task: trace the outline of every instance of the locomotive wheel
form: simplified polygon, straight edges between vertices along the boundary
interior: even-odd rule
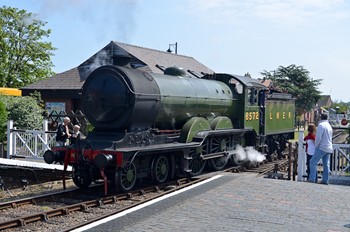
[[[72,169],[72,179],[75,185],[80,188],[82,189],[86,189],[92,182],[92,180],[88,175],[89,172],[84,170],[83,168],[79,168],[78,166],[73,166]]]
[[[122,191],[125,192],[126,192],[130,190],[135,186],[136,180],[136,166],[132,163],[131,162],[128,166],[123,168],[117,172],[116,173],[115,179],[117,188]]]
[[[190,155],[192,158],[190,162],[189,163],[189,169],[191,169],[190,175],[193,176],[201,174],[204,169],[206,164],[206,160],[201,159],[201,155],[207,154],[208,146],[208,142],[206,139],[199,148],[193,149],[190,151]]]
[[[168,177],[169,173],[169,167],[170,169],[168,158],[162,155],[161,156],[157,156],[153,158],[152,164],[151,171],[152,169],[151,175],[152,173],[152,179],[157,183],[162,183],[166,181]]]
[[[212,140],[211,153],[215,153],[225,151],[228,149],[229,145],[229,137],[223,137],[215,138],[215,136]],[[224,156],[223,157],[217,158],[212,159],[209,161],[211,166],[215,171],[219,171],[224,169],[228,162],[228,157]]]

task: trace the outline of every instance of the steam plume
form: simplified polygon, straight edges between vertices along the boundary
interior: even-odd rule
[[[258,163],[263,161],[267,158],[265,156],[256,150],[252,147],[248,147],[244,148],[241,146],[239,144],[236,148],[230,155],[233,156],[234,160],[241,161],[249,161],[253,163]]]

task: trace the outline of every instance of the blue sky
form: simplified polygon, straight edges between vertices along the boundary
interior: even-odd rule
[[[302,66],[310,72],[310,77],[314,79],[324,79],[318,89],[325,95],[331,95],[332,100],[350,102],[350,0],[147,0],[2,0],[0,5],[19,8],[37,14],[37,18],[47,22],[47,27],[53,30],[49,39],[57,49],[53,58],[55,72],[62,72],[77,66],[113,40],[158,50],[167,50],[169,45],[178,42],[178,54],[191,56],[215,71],[243,75],[248,72],[255,78],[261,78],[260,72],[276,70],[280,66],[287,66],[291,64]]]

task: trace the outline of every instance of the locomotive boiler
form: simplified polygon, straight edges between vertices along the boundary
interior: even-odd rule
[[[150,128],[156,128],[160,130],[180,130],[189,119],[196,116],[206,118],[210,120],[218,116],[224,115],[228,115],[232,116],[234,111],[234,101],[230,87],[223,82],[215,81],[203,80],[196,78],[186,78],[184,71],[175,67],[168,68],[165,72],[165,75],[143,72],[133,69],[114,66],[103,66],[91,74],[83,86],[82,99],[83,109],[89,121],[94,125],[96,130],[102,131],[106,130],[125,131],[144,131]]]
[[[157,183],[162,183],[177,176],[201,174],[205,168],[221,170],[228,164],[240,162],[232,153],[238,145],[254,147],[265,154],[269,160],[275,155],[281,155],[281,151],[285,149],[287,140],[294,137],[294,118],[295,108],[294,101],[289,94],[271,93],[257,80],[250,77],[227,74],[205,75],[201,78],[187,76],[185,71],[176,67],[169,67],[161,74],[146,72],[131,68],[112,65],[106,65],[98,68],[89,75],[82,88],[82,107],[88,121],[95,127],[86,138],[73,145],[65,147],[55,147],[45,152],[44,158],[47,163],[63,162],[65,170],[69,164],[73,169],[73,181],[79,188],[87,188],[93,181],[104,179],[106,193],[109,182],[123,191],[128,191],[135,187],[137,181],[150,180]]]

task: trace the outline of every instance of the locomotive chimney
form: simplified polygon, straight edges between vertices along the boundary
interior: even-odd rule
[[[113,64],[114,65],[119,66],[128,67],[130,68],[131,66],[130,65],[131,57],[126,55],[114,55],[112,56]]]

